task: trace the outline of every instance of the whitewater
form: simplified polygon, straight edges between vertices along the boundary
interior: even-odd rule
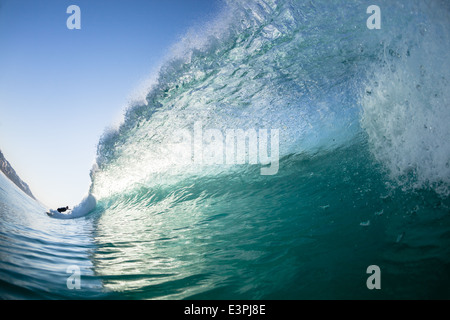
[[[381,31],[367,29],[367,3],[360,1],[333,1],[245,0],[228,1],[216,18],[190,30],[170,51],[143,97],[128,105],[121,125],[107,129],[99,141],[88,194],[69,215],[48,216],[46,207],[25,195],[0,172],[0,299],[413,299],[450,298],[450,111],[450,4],[446,1],[377,1],[382,11]],[[366,285],[368,266],[378,265],[382,272],[382,290],[369,290]],[[81,271],[81,289],[70,289],[66,282],[74,265]],[[262,175],[270,167],[278,169]]]

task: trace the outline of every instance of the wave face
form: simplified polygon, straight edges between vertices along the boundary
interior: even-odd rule
[[[384,12],[396,17],[395,25],[387,15],[382,30],[368,31],[365,21],[368,16],[363,5],[356,1],[319,2],[315,3],[282,1],[232,1],[220,17],[200,33],[193,31],[174,47],[173,54],[161,68],[158,79],[143,103],[130,107],[120,128],[106,133],[98,147],[98,166],[93,174],[93,191],[102,198],[144,185],[178,180],[186,175],[212,173],[229,169],[187,165],[180,166],[180,147],[176,144],[180,131],[193,132],[194,125],[199,122],[204,129],[217,129],[224,133],[229,129],[280,129],[280,156],[331,148],[347,143],[358,132],[363,131],[367,134],[374,156],[387,167],[392,178],[405,184],[411,182],[409,171],[414,177],[416,186],[421,187],[431,184],[447,195],[450,179],[448,129],[449,112],[448,103],[448,55],[448,5],[440,0],[424,4],[418,0],[407,5],[384,3]]]
[[[381,30],[367,30],[366,4],[356,1],[230,1],[219,17],[199,30],[192,30],[175,46],[144,101],[129,107],[120,128],[106,132],[99,144],[97,165],[92,172],[92,191],[99,199],[105,211],[98,221],[98,242],[102,250],[95,258],[99,273],[108,279],[104,286],[132,297],[161,298],[214,298],[373,297],[364,286],[364,272],[369,264],[383,264],[392,286],[382,297],[438,296],[444,293],[439,286],[409,285],[403,281],[411,276],[433,281],[426,273],[433,268],[447,284],[449,217],[449,162],[450,146],[448,138],[449,5],[442,1],[382,2],[383,24]],[[226,151],[220,143],[229,129],[253,130],[279,130],[279,170],[275,176],[261,176],[259,164],[250,164],[250,149],[246,164],[226,164]],[[219,165],[195,161],[199,149],[204,154],[219,152]],[[222,132],[213,139],[195,139],[196,126],[204,132],[210,129]],[[428,234],[422,228],[421,223],[437,228]],[[445,219],[446,227],[439,227],[436,219]],[[328,289],[331,282],[336,284],[336,291]],[[178,143],[187,135],[187,145]]]
[[[144,99],[128,107],[120,127],[106,131],[98,145],[96,164],[91,172],[91,193],[98,199],[94,213],[77,220],[54,220],[54,224],[75,223],[85,224],[93,244],[89,258],[105,297],[137,299],[304,299],[343,298],[370,299],[449,298],[450,237],[449,104],[449,4],[445,1],[378,1],[382,14],[382,30],[369,30],[366,25],[368,3],[359,1],[311,1],[240,0],[228,2],[216,19],[188,32],[167,57]],[[368,290],[366,269],[371,265],[378,265],[382,271],[382,290]],[[267,159],[279,157],[275,174],[263,175],[261,169],[273,164]],[[239,145],[237,132],[246,132],[249,140]]]
[[[380,45],[366,40],[365,8],[358,11],[355,2],[318,3],[314,5],[309,3],[260,1],[231,1],[225,12],[200,35],[192,31],[175,47],[173,55],[160,71],[157,82],[147,96],[144,103],[130,107],[119,130],[106,133],[98,147],[98,168],[93,175],[93,192],[101,198],[133,189],[142,184],[149,186],[156,182],[179,181],[180,177],[209,173],[215,175],[224,168],[204,166],[180,166],[178,162],[181,151],[175,146],[181,130],[192,132],[196,122],[201,122],[204,129],[217,129],[224,133],[229,129],[280,129],[280,156],[302,152],[339,144],[353,136],[358,127],[358,83],[364,79],[366,66],[373,60],[374,48]],[[337,17],[330,17],[330,12],[334,12]]]

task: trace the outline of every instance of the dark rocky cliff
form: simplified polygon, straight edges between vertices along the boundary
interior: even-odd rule
[[[19,178],[19,177],[8,161],[5,158],[2,152],[0,150],[0,169],[5,175],[7,177],[23,191],[32,198],[35,199],[28,185]]]

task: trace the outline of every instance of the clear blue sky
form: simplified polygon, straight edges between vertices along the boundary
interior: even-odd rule
[[[0,148],[23,180],[28,183],[35,196],[45,204],[51,207],[77,204],[88,190],[90,182],[89,173],[95,158],[96,145],[105,128],[118,121],[134,91],[155,71],[170,48],[191,27],[212,19],[223,4],[218,0],[113,0],[109,1],[89,0],[39,0],[0,0]],[[81,30],[70,30],[66,27],[67,7],[73,4],[81,8]]]

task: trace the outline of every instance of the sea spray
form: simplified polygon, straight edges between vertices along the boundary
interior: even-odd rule
[[[444,196],[448,196],[450,191],[450,125],[450,92],[448,88],[450,77],[450,26],[448,22],[450,17],[447,5],[439,1],[417,3],[420,10],[420,15],[416,12],[412,12],[401,26],[389,26],[390,33],[397,37],[382,37],[383,50],[378,53],[379,64],[373,71],[365,86],[360,99],[361,109],[361,126],[367,134],[374,157],[382,163],[395,185],[409,189],[432,188]]]

